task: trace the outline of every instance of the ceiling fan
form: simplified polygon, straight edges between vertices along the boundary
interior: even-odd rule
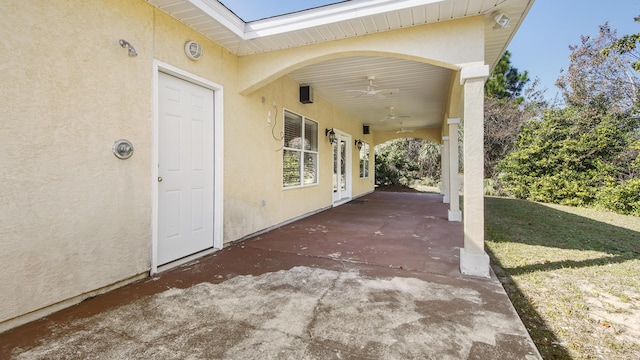
[[[402,126],[402,122],[400,122],[400,130],[396,131],[396,133],[415,132],[414,131],[414,129],[406,129]]]
[[[365,95],[370,96],[374,96],[379,99],[385,98],[385,96],[394,93],[399,92],[399,89],[377,89],[378,86],[373,84],[373,81],[377,78],[374,76],[368,76],[369,85],[367,86],[366,90],[347,90],[347,92],[361,92],[357,97]]]
[[[393,107],[389,107],[389,114],[384,118],[379,121],[392,120],[394,120],[402,118],[407,118],[411,116],[406,115],[398,115],[393,112],[395,108]]]

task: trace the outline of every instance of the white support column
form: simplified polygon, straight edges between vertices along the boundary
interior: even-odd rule
[[[458,126],[460,122],[460,118],[448,118],[449,134],[449,169],[450,207],[448,213],[448,220],[458,222],[462,221],[462,213],[460,209],[459,191],[460,187],[459,182],[459,161],[458,138]]]
[[[449,170],[449,136],[443,136],[442,139],[443,140],[441,161],[442,175],[441,179],[443,198],[443,203],[450,203],[450,193]]]
[[[489,258],[484,249],[484,193],[483,188],[484,166],[484,125],[484,82],[489,74],[489,68],[486,64],[464,68],[461,72],[461,82],[463,86],[464,146],[464,246],[460,252],[460,267],[462,274],[488,278],[490,275]]]

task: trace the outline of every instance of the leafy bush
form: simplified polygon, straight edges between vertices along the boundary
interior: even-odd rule
[[[640,179],[632,179],[618,186],[605,187],[599,191],[596,197],[598,206],[613,211],[624,214],[640,216]]]
[[[424,181],[429,178],[429,182],[436,183],[440,180],[441,169],[440,164],[440,149],[439,145],[431,142],[419,139],[409,139],[405,138],[393,140],[377,146],[375,150],[375,174],[376,184],[383,185],[401,185],[408,186],[417,180]]]
[[[578,108],[574,107],[547,111],[541,120],[531,120],[525,124],[521,132],[514,151],[505,157],[498,166],[500,174],[499,179],[507,193],[521,199],[578,206],[589,205],[605,202],[633,201],[632,191],[637,181],[626,181],[636,178],[639,171],[637,164],[638,151],[633,149],[637,141],[638,118],[621,115],[605,114],[592,108]]]

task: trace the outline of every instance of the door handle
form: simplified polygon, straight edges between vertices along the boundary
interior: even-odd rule
[[[163,178],[162,177],[158,177],[158,182],[162,182],[163,180]]]

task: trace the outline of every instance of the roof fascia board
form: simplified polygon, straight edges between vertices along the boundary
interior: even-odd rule
[[[246,24],[243,20],[236,15],[217,1],[201,0],[186,0],[191,4],[205,13],[213,19],[221,24],[238,36],[243,39],[245,38]]]
[[[375,15],[419,6],[448,1],[445,0],[362,0],[360,1],[351,1],[303,11],[297,13],[289,14],[252,22],[246,24],[246,31],[243,38],[247,40],[268,36],[276,35],[288,32],[354,19],[361,17]]]

